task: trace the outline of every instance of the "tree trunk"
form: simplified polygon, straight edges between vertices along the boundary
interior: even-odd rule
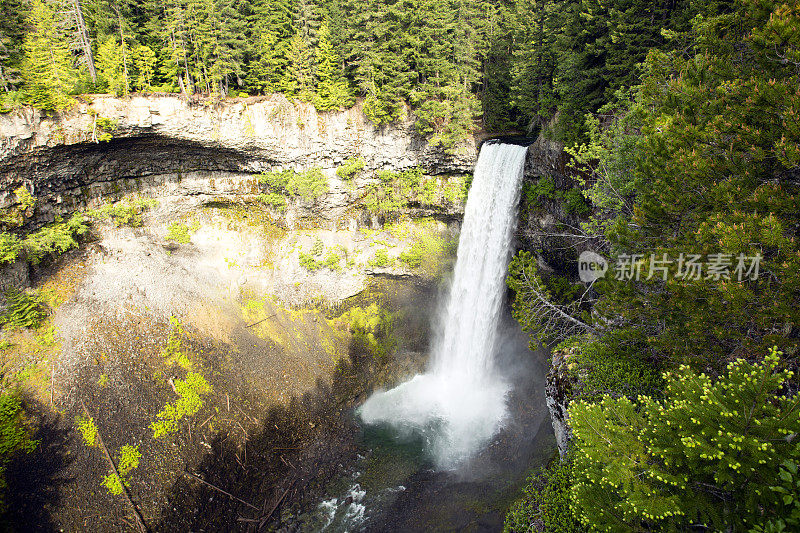
[[[96,83],[96,70],[92,51],[91,47],[91,43],[86,25],[82,12],[82,8],[79,0],[73,0],[73,6],[77,29],[79,43],[87,63],[87,67],[93,82]]]

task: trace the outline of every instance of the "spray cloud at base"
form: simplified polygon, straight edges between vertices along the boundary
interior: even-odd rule
[[[489,442],[501,427],[507,415],[506,401],[509,385],[500,377],[494,364],[498,326],[505,291],[504,285],[527,147],[487,142],[481,150],[467,203],[459,242],[457,263],[447,301],[439,320],[441,327],[432,344],[432,357],[428,372],[419,375],[391,390],[377,392],[360,407],[359,415],[366,424],[389,424],[401,435],[420,435],[437,466],[444,469],[454,468]]]

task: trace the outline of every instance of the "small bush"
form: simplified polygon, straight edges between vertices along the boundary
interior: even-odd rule
[[[321,266],[319,262],[315,259],[313,255],[302,252],[299,252],[299,262],[300,266],[311,272],[318,270]]]
[[[316,199],[328,191],[328,185],[327,180],[318,166],[299,173],[292,169],[281,171],[263,172],[259,178],[259,183],[267,186],[275,193],[284,192],[293,196],[298,196],[308,201]]]
[[[287,183],[286,189],[290,194],[299,196],[306,200],[313,200],[324,194],[328,191],[328,185],[327,180],[322,173],[321,169],[316,167],[307,171],[301,173],[295,174],[294,178]]]
[[[0,264],[15,262],[23,248],[23,242],[15,235],[10,233],[0,232]]]
[[[124,491],[123,485],[123,481],[118,475],[114,473],[110,473],[103,478],[102,484],[107,490],[109,494],[114,495],[121,495]]]
[[[364,348],[377,358],[383,359],[393,352],[397,344],[394,334],[394,320],[391,314],[372,303],[368,308],[355,307],[350,309],[344,318],[348,320],[350,332],[353,336],[353,341]]]
[[[35,206],[36,202],[36,198],[30,193],[26,187],[22,186],[14,191],[17,201],[23,211],[27,211]]]
[[[125,200],[114,203],[109,202],[99,209],[88,210],[87,215],[97,220],[105,220],[110,219],[116,227],[124,226],[139,227],[143,224],[142,215],[146,210],[156,206],[158,201],[151,199],[136,199],[134,200]]]
[[[275,208],[280,211],[285,211],[287,204],[286,198],[282,194],[269,192],[271,193],[261,194],[257,196],[257,200],[262,203],[270,206]]]
[[[12,329],[21,328],[38,328],[47,315],[44,306],[42,297],[36,292],[31,292],[11,290],[6,293],[6,310],[0,316],[0,326],[7,327]]]
[[[577,188],[573,188],[561,194],[564,201],[564,207],[566,212],[581,216],[588,215],[591,211],[581,190]]]
[[[573,337],[558,347],[572,349],[572,354],[569,359],[570,370],[581,382],[581,390],[575,392],[586,398],[592,398],[605,394],[620,396],[636,397],[641,394],[654,395],[663,387],[663,379],[657,365],[643,357],[644,347],[640,340],[635,335],[624,329],[619,329],[598,340],[588,336]]]
[[[169,224],[166,239],[174,241],[183,244],[190,243],[190,235],[188,226],[185,224],[177,221]]]
[[[97,445],[98,441],[98,429],[92,418],[81,415],[75,419],[75,423],[76,427],[80,433],[85,444],[90,447]]]
[[[86,219],[82,214],[76,213],[66,222],[58,220],[54,223],[44,227],[34,233],[27,235],[23,242],[23,247],[30,262],[35,265],[41,262],[47,255],[59,255],[78,246],[77,236],[84,234],[88,228]]]
[[[604,397],[595,402],[573,401],[569,408],[569,419],[573,430],[575,450],[572,487],[573,509],[582,522],[599,531],[750,531],[754,526],[790,517],[795,488],[791,487],[788,502],[782,492],[771,490],[787,482],[791,474],[782,468],[787,458],[798,458],[796,437],[800,430],[800,401],[785,394],[795,373],[785,369],[778,351],[774,347],[763,361],[755,364],[739,359],[727,365],[727,371],[716,379],[704,373],[698,374],[685,365],[664,376],[663,399],[641,395],[637,399]]]
[[[8,460],[11,454],[17,451],[30,452],[38,445],[38,441],[31,440],[25,421],[22,405],[22,401],[18,394],[3,392],[0,396],[0,464],[4,465]],[[0,473],[3,467],[0,466]]]
[[[523,490],[523,497],[516,501],[506,514],[503,533],[516,533],[544,531],[551,533],[579,533],[585,530],[573,514],[571,508],[572,462],[568,460],[562,461],[555,460],[552,464],[543,471],[529,477]],[[541,524],[543,529],[538,528],[535,524]]]
[[[212,388],[201,374],[194,372],[189,372],[185,380],[177,379],[173,383],[180,398],[174,402],[167,404],[156,416],[158,420],[149,425],[154,433],[154,438],[159,438],[169,434],[177,432],[180,421],[195,414],[202,408],[203,402],[202,396],[212,392]]]
[[[386,267],[391,266],[392,262],[388,255],[388,250],[385,248],[380,248],[376,250],[374,258],[368,261],[368,265],[372,267]]]
[[[121,476],[126,476],[134,469],[138,468],[142,454],[138,451],[138,446],[124,445],[120,449],[118,455],[118,461],[117,468]]]
[[[335,271],[340,271],[341,267],[340,263],[341,259],[340,255],[334,250],[330,250],[325,255],[325,248],[324,244],[320,239],[316,239],[309,253],[299,252],[299,265],[311,272],[325,268]],[[324,259],[322,258],[324,253]]]
[[[365,161],[360,157],[349,157],[336,171],[337,176],[344,181],[349,181],[355,178],[365,167]]]
[[[334,271],[341,271],[340,259],[339,255],[333,251],[329,251],[326,255],[323,264],[324,267]]]

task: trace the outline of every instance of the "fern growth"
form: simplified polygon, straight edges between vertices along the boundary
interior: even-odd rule
[[[47,315],[44,306],[43,298],[36,291],[21,291],[11,290],[6,293],[6,309],[0,316],[0,326],[7,327],[12,329],[23,328],[38,328]]]

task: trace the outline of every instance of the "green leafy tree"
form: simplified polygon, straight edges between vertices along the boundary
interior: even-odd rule
[[[800,398],[785,397],[784,388],[793,375],[791,371],[781,370],[779,352],[774,348],[761,363],[751,364],[741,359],[729,364],[726,373],[716,380],[705,374],[697,374],[685,366],[665,375],[667,383],[663,401],[642,395],[635,403],[627,398],[615,399],[607,396],[597,403],[575,402],[569,409],[575,447],[573,498],[576,514],[584,523],[602,531],[660,530],[683,530],[704,524],[715,530],[746,530],[777,516],[783,504],[782,491],[770,490],[786,480],[780,465],[797,449],[800,429]]]

